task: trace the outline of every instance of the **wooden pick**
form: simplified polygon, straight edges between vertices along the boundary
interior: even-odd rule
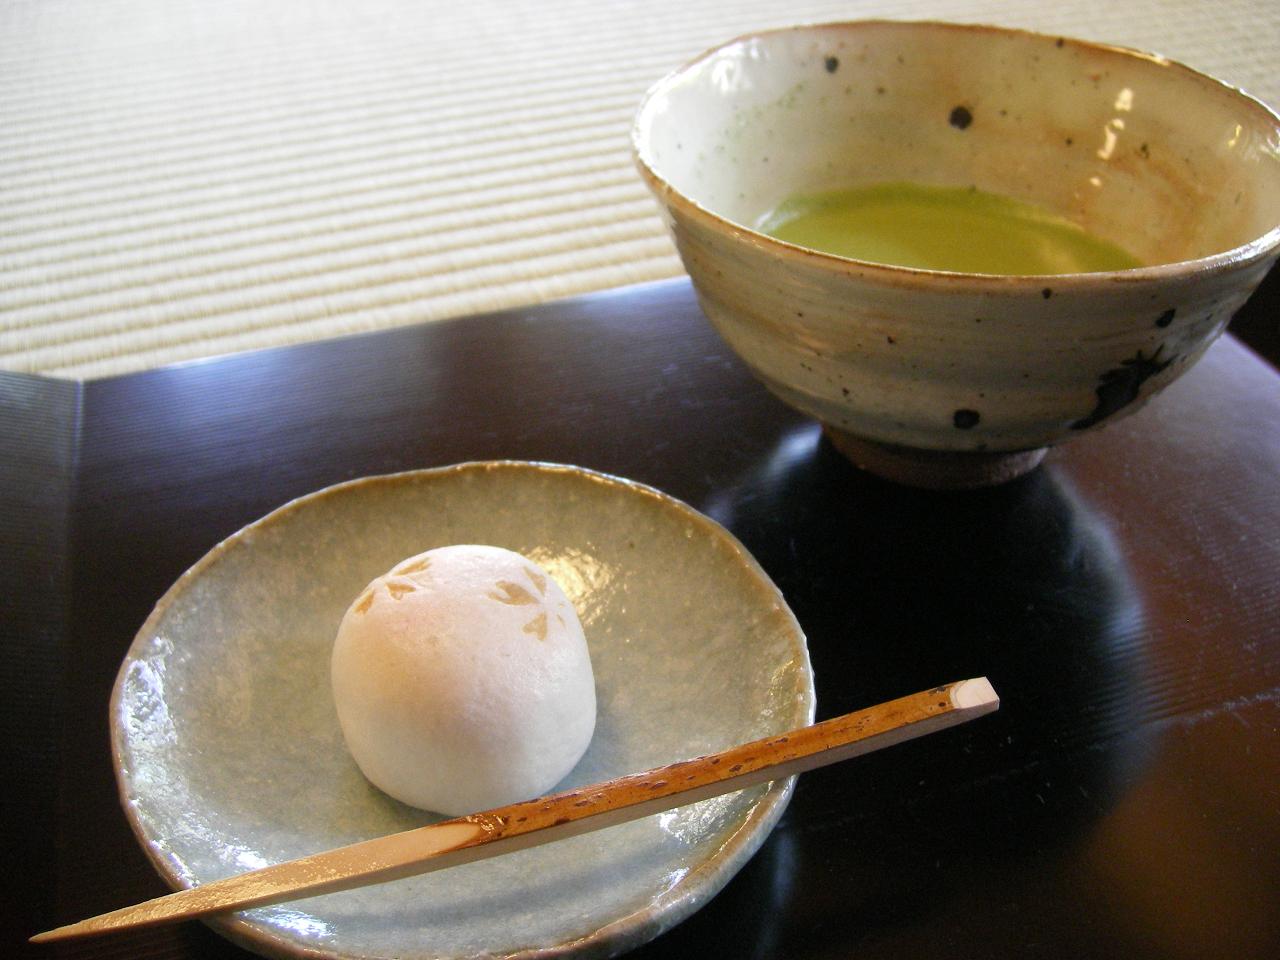
[[[585,833],[858,756],[976,718],[998,709],[999,699],[986,677],[953,683],[727,750],[607,781],[358,843],[208,883],[35,935],[32,942],[45,942],[155,925],[319,895],[442,869]]]

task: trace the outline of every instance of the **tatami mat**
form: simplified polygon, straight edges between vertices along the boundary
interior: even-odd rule
[[[628,131],[635,106],[648,84],[708,46],[744,31],[788,22],[881,17],[994,22],[1156,50],[1243,87],[1274,106],[1280,101],[1280,5],[1271,0],[1092,2],[828,2],[533,0],[445,3],[434,0],[186,0],[10,0],[0,3],[0,368],[86,379],[219,354],[493,310],[680,274],[680,266],[629,155]]]

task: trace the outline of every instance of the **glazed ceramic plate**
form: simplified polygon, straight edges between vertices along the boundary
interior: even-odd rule
[[[812,722],[813,680],[803,635],[776,588],[739,543],[714,522],[654,489],[581,469],[497,461],[352,481],[293,501],[219,544],[169,590],[141,629],[121,668],[111,706],[116,772],[127,815],[151,860],[173,887],[184,887],[440,819],[392,800],[365,781],[344,747],[330,695],[328,655],[341,614],[366,583],[406,556],[450,543],[488,543],[520,551],[548,569],[576,605],[588,637],[598,690],[598,722],[590,749],[560,787],[583,785],[719,749]],[[425,958],[558,953],[606,956],[634,947],[681,920],[712,897],[756,850],[785,808],[792,783],[784,780],[553,844],[420,877],[213,919],[213,927],[246,947],[271,956]]]

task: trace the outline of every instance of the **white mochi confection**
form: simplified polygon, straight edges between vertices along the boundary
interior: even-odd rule
[[[586,641],[577,614],[559,585],[541,567],[517,553],[493,546],[461,545],[436,548],[405,560],[370,584],[349,607],[338,629],[332,657],[332,686],[339,719],[347,745],[365,776],[382,790],[409,805],[456,817],[544,794],[565,777],[583,755],[593,735],[596,713],[594,679]]]

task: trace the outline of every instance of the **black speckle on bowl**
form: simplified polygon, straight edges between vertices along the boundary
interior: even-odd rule
[[[977,411],[969,409],[957,409],[953,415],[953,423],[956,428],[967,430],[972,428],[977,425],[980,420],[980,415]]]
[[[1087,416],[1072,423],[1070,429],[1079,430],[1094,426],[1138,399],[1141,385],[1147,380],[1163,371],[1179,357],[1175,356],[1163,361],[1160,358],[1164,348],[1162,343],[1149,358],[1140,349],[1133,357],[1122,360],[1119,366],[1103,373],[1096,389],[1097,402],[1093,411]]]
[[[1168,327],[1172,322],[1176,314],[1176,308],[1171,308],[1163,312],[1155,323],[1156,327],[1163,328]]]
[[[826,71],[833,74],[838,70],[839,64],[839,59],[834,56],[827,56],[825,59],[824,64]]]
[[[963,130],[969,127],[973,121],[973,116],[971,111],[966,107],[961,105],[955,107],[951,112],[949,118],[949,123],[958,129]]]

